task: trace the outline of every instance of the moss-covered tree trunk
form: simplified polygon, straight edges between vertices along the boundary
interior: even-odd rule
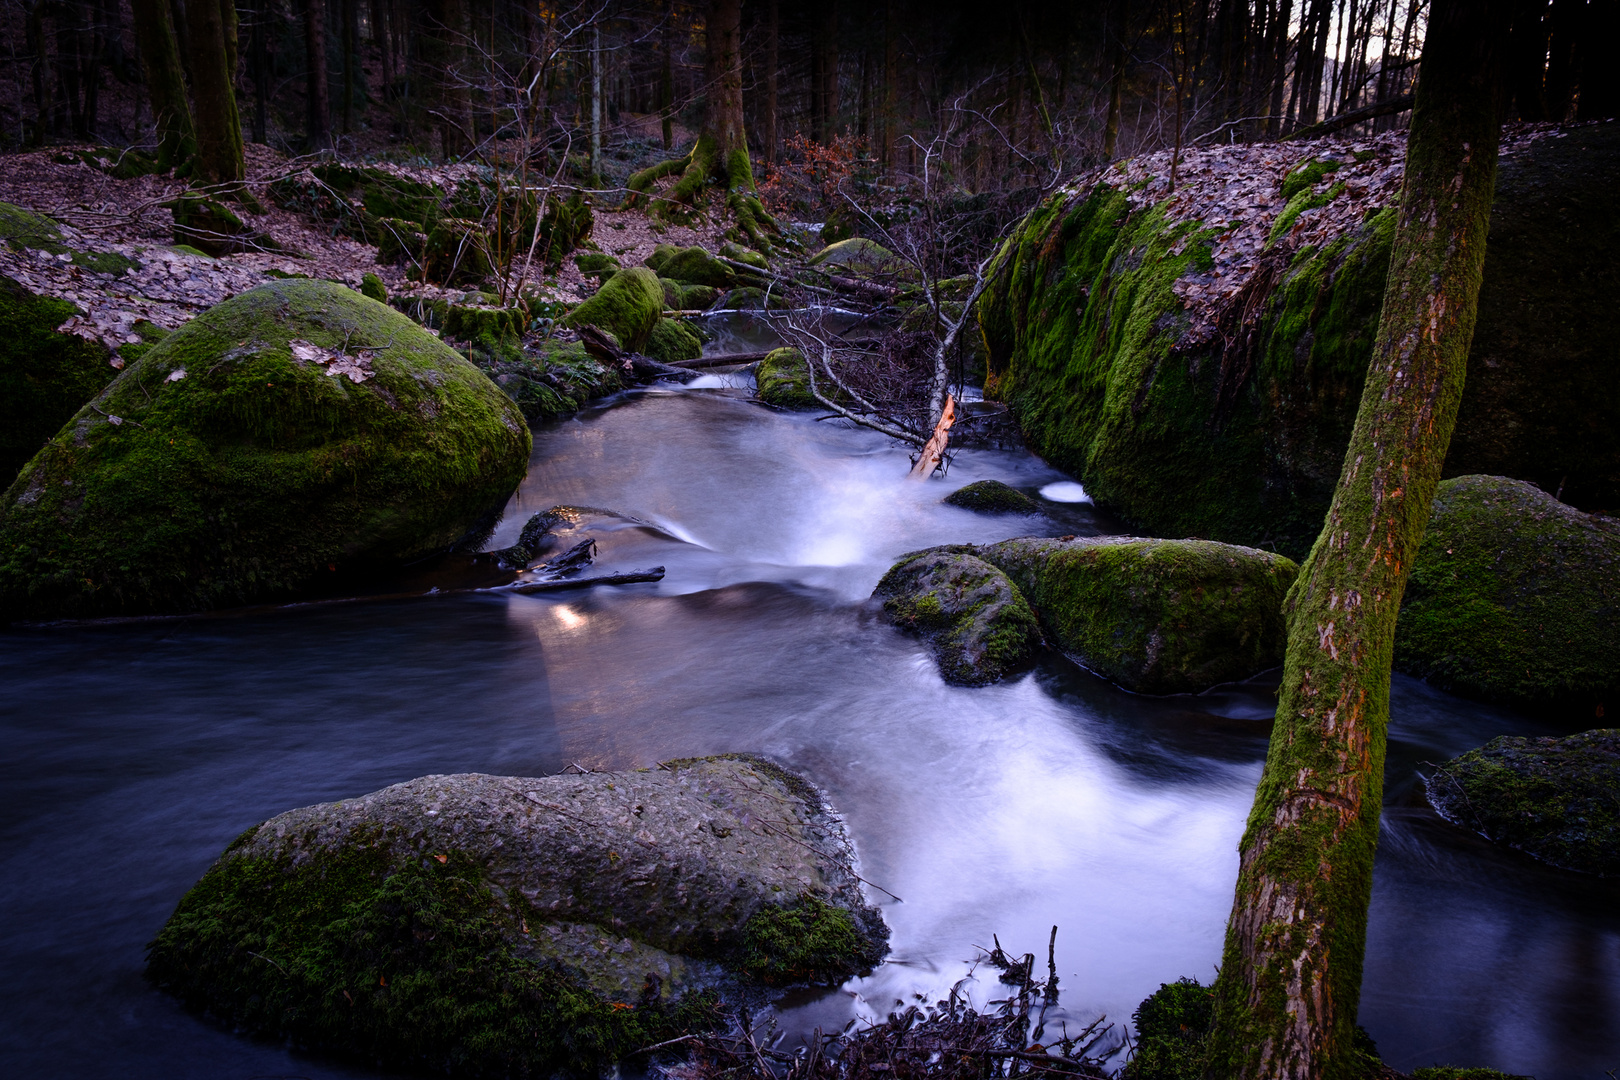
[[[709,93],[704,126],[688,157],[662,162],[631,176],[628,206],[646,198],[656,180],[681,172],[680,178],[668,196],[653,203],[652,211],[666,217],[679,217],[689,212],[699,197],[711,184],[723,185],[727,192],[727,206],[736,221],[736,239],[769,253],[772,237],[780,235],[775,222],[761,205],[753,179],[743,117],[741,52],[741,0],[709,0],[706,15],[706,77]]]
[[[1286,602],[1290,637],[1268,757],[1241,847],[1240,870],[1218,986],[1208,1075],[1274,1080],[1358,1076],[1365,1067],[1352,1048],[1381,801],[1394,630],[1409,570],[1419,547],[1457,413],[1475,318],[1494,185],[1500,120],[1496,60],[1509,0],[1437,0],[1433,7],[1409,139],[1403,195],[1380,325],[1352,440],[1324,527]]]
[[[231,0],[194,0],[186,5],[197,147],[197,171],[201,179],[214,184],[239,184],[245,175],[242,136],[233,85],[234,69],[226,66],[235,60],[235,11]],[[227,41],[227,22],[222,9],[231,5],[229,45]]]
[[[159,140],[158,161],[160,168],[166,169],[177,166],[190,159],[195,151],[195,137],[178,44],[167,0],[131,0],[138,48],[145,68],[149,96]]]

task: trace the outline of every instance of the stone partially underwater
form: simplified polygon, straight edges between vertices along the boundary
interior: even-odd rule
[[[463,1074],[591,1076],[634,1049],[722,1024],[720,997],[749,996],[748,986],[838,982],[869,971],[887,954],[887,927],[863,898],[846,835],[810,784],[763,760],[741,756],[667,762],[657,770],[528,778],[475,774],[424,777],[355,799],[292,810],[244,833],[186,896],[150,948],[148,976],[191,1006],[245,1029],[366,1062]]]
[[[1273,553],[1201,540],[1161,540],[1129,537],[1015,539],[992,545],[951,545],[906,555],[887,573],[875,593],[900,625],[930,635],[946,681],[968,684],[992,682],[1030,662],[1039,640],[1029,612],[1051,646],[1091,671],[1133,692],[1152,694],[1190,693],[1251,676],[1282,663],[1285,638],[1283,600],[1299,569],[1291,560]]]
[[[282,281],[252,290],[216,306],[168,336],[129,366],[22,469],[0,503],[0,622],[199,611],[285,596],[346,568],[395,566],[481,538],[525,473],[532,439],[517,406],[466,360],[401,314],[329,281]]]
[[[989,352],[986,396],[1007,402],[1033,450],[1083,483],[1098,504],[1148,534],[1203,537],[1268,548],[1302,559],[1314,541],[1341,470],[1378,326],[1396,218],[1405,139],[1390,136],[1197,149],[1184,153],[1178,190],[1168,189],[1170,151],[1123,162],[1049,198],[1017,227],[1004,245],[978,313]],[[1608,312],[1620,281],[1612,251],[1620,237],[1620,211],[1611,195],[1620,170],[1620,123],[1505,131],[1466,387],[1444,475],[1491,473],[1528,481],[1587,510],[1620,508],[1620,376]]]

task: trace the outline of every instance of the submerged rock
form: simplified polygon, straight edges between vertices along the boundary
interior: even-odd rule
[[[167,337],[127,368],[24,468],[0,502],[0,620],[67,618],[202,610],[286,595],[346,566],[398,564],[477,539],[493,522],[525,471],[531,438],[519,410],[468,362],[401,314],[331,282],[292,280],[262,286],[216,306]]]
[[[1446,819],[1557,867],[1608,877],[1620,871],[1620,729],[1601,729],[1562,738],[1499,737],[1442,765],[1426,783],[1429,800]]]
[[[1197,692],[1219,683],[1242,679],[1282,663],[1286,636],[1282,602],[1299,569],[1291,560],[1273,553],[1207,541],[1102,537],[1073,539],[1017,539],[974,549],[974,554],[1007,574],[1037,613],[1049,643],[1094,672],[1130,690],[1150,694]]]
[[[574,308],[563,321],[565,325],[572,327],[591,325],[613,334],[626,350],[637,351],[643,350],[664,310],[664,291],[655,273],[643,266],[619,271],[606,281],[598,292]]]
[[[930,639],[944,680],[953,684],[974,685],[994,682],[1029,665],[1042,641],[1037,620],[1019,590],[1002,572],[970,553],[971,548],[934,548],[905,556],[889,570],[874,591],[897,624]]]
[[[1577,718],[1601,717],[1620,695],[1620,522],[1583,513],[1524,482],[1501,477],[1465,476],[1440,483],[1426,532],[1408,584],[1396,629],[1395,662],[1398,669],[1424,677],[1448,691],[1533,709],[1571,713]]]
[[[716,997],[745,983],[835,983],[870,970],[888,950],[880,914],[864,902],[843,831],[807,782],[765,761],[737,757],[668,762],[658,770],[529,778],[473,774],[424,777],[355,799],[303,808],[271,819],[240,836],[182,901],[151,947],[148,975],[187,1003],[255,1032],[390,1065],[518,1075],[590,1074],[633,1049],[719,1023]]]
[[[1002,514],[1013,513],[1030,515],[1043,513],[1040,506],[1030,497],[1007,484],[994,480],[985,480],[966,485],[947,495],[942,501],[949,505],[982,513]]]

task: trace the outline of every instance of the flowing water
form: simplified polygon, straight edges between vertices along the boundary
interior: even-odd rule
[[[1102,1012],[1119,1022],[1162,981],[1213,974],[1236,871],[1235,847],[1261,765],[1274,694],[1265,679],[1200,696],[1157,699],[1129,695],[1055,658],[1021,678],[982,690],[944,686],[922,644],[887,625],[867,597],[895,555],[930,544],[1112,529],[1086,502],[1048,501],[1051,518],[982,517],[938,503],[948,489],[994,476],[1032,493],[1069,480],[1024,453],[963,451],[946,482],[906,482],[906,455],[881,437],[747,402],[737,376],[709,375],[688,387],[639,390],[537,432],[531,470],[491,545],[510,543],[529,514],[559,503],[610,509],[625,517],[588,513],[564,543],[595,536],[600,571],[666,566],[662,582],[543,596],[472,594],[230,613],[207,618],[0,633],[0,786],[0,1069],[6,1076],[233,1077],[374,1075],[227,1032],[188,1014],[142,980],[143,948],[210,861],[244,828],[288,808],[362,793],[426,773],[547,774],[569,767],[619,769],[728,750],[762,752],[814,778],[845,814],[869,879],[904,901],[873,891],[893,931],[893,958],[871,977],[781,1002],[781,1026],[795,1032],[883,1014],[899,1001],[941,996],[996,934],[1009,951],[1044,953],[1054,923],[1063,1008],[1051,1021],[1081,1027]],[[1503,732],[1540,733],[1531,722],[1396,678],[1388,772],[1389,804],[1378,861],[1361,1017],[1392,1064],[1482,1063],[1548,1080],[1597,1076],[1620,1065],[1620,911],[1615,885],[1550,871],[1444,824],[1423,806],[1419,771]],[[993,977],[967,984],[978,1001],[999,995]]]

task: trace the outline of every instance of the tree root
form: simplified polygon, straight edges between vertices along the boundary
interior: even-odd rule
[[[752,164],[745,147],[722,154],[713,135],[702,134],[686,157],[666,160],[633,174],[628,183],[629,192],[623,207],[629,209],[646,204],[652,217],[674,224],[688,224],[695,212],[698,199],[711,186],[724,182],[727,192],[726,205],[737,223],[730,237],[768,255],[783,238],[780,228],[759,199],[753,180]],[[666,196],[654,196],[651,189],[657,181],[680,172],[680,178]]]

